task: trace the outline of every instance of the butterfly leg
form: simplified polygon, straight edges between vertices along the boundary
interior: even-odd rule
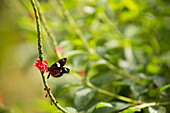
[[[48,80],[50,76],[50,75],[50,71],[47,77]]]

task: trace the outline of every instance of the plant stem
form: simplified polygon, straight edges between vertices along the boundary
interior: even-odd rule
[[[134,100],[123,96],[122,96],[115,94],[100,88],[98,88],[90,82],[89,77],[86,77],[86,82],[85,80],[86,85],[93,89],[97,89],[98,92],[105,95],[115,98],[116,98],[123,101],[128,102],[134,103],[135,104],[139,104],[143,102],[141,101]],[[73,76],[77,78],[78,80],[83,81],[83,78],[73,70],[70,72],[74,75]]]
[[[82,41],[88,50],[90,52],[88,53],[95,54],[101,58],[102,57],[98,55],[95,51],[90,48],[84,36],[83,35],[83,34],[76,23],[72,18],[69,13],[64,7],[64,4],[62,0],[57,0],[58,3],[63,13],[63,14],[73,28],[75,32],[79,37]],[[122,100],[128,102],[137,103],[135,104],[140,103],[141,103],[141,101],[137,101],[129,98],[114,94],[100,88],[98,88],[98,91],[99,92],[106,95]],[[124,72],[117,68],[113,65],[107,61],[108,63],[108,67],[113,70],[117,73],[123,76],[133,80],[137,83],[140,84],[142,84],[142,82],[141,82],[137,79],[131,75]],[[94,89],[96,89],[97,87],[92,84],[88,81],[86,81],[86,84],[90,87]],[[80,79],[81,78],[77,76],[79,74],[77,74],[74,71],[73,75],[75,75],[76,74],[75,78],[76,77],[77,79],[82,80],[82,78]]]
[[[41,33],[40,22],[38,14],[38,9],[37,11],[36,5],[34,1],[35,0],[31,0],[31,3],[34,10],[36,20],[37,28],[37,32],[38,44],[39,58],[42,64],[43,59],[43,55],[42,46],[42,42]]]
[[[89,53],[93,54],[93,52],[94,50],[89,47],[88,43],[83,34],[76,23],[70,15],[68,11],[66,10],[63,0],[57,0],[59,6],[65,18],[66,18],[73,29],[78,36],[80,38],[84,45],[87,49]]]
[[[75,78],[76,78],[80,81],[84,80],[83,79],[82,77],[73,70],[71,70],[71,72]]]
[[[87,49],[90,54],[94,54],[105,60],[104,58],[103,58],[99,55],[91,48],[90,48],[86,39],[76,23],[70,15],[69,13],[64,6],[64,4],[63,0],[57,0],[57,1],[62,12],[64,16],[68,21],[70,25],[71,25],[75,32],[83,43],[84,43],[84,45]],[[106,60],[108,63],[108,65],[107,66],[112,70],[118,74],[120,74],[122,76],[130,79],[141,85],[144,85],[144,83],[133,76],[127,73],[116,67],[112,64]],[[116,31],[117,32],[118,32],[119,35],[120,33],[121,32]]]
[[[47,24],[46,25],[46,20],[44,16],[43,15],[39,2],[36,0],[34,1],[36,1],[36,5],[39,12],[39,14],[41,18],[42,25],[44,26],[45,30],[47,33],[49,37],[53,42],[54,47],[58,46],[57,45],[57,41],[56,43],[55,37],[51,31],[50,30]],[[77,79],[81,81],[82,79],[79,75],[72,70],[71,72]],[[62,58],[62,55],[58,53],[59,52],[55,49],[59,58]]]
[[[89,80],[87,78],[86,82],[87,86],[88,86],[94,89],[97,89],[98,92],[105,95],[115,98],[116,98],[123,101],[128,102],[134,103],[135,104],[139,104],[143,102],[141,101],[134,100],[123,96],[122,96],[115,94],[100,88],[97,88],[95,85],[91,84]]]
[[[49,38],[52,40],[55,52],[56,53],[58,58],[62,58],[61,54],[58,52],[56,46],[57,48],[57,42],[55,37],[49,28],[46,22],[46,20],[43,14],[43,12],[38,1],[39,0],[35,0],[35,1],[39,14],[40,15],[42,24]]]
[[[41,73],[44,85],[47,92],[50,98],[53,103],[58,109],[64,113],[69,113],[61,106],[60,106],[54,97],[51,91],[50,89],[49,91],[49,87],[47,83],[46,79],[44,75],[44,71],[41,71]]]
[[[107,95],[111,97],[116,98],[123,101],[137,104],[143,103],[140,101],[134,100],[126,97],[115,94],[112,93],[107,91],[100,88],[99,87],[98,92],[100,92],[102,94]]]
[[[137,79],[133,76],[127,73],[126,73],[120,69],[116,67],[112,64],[109,62],[108,63],[108,67],[113,70],[117,70],[115,72],[118,74],[122,75],[122,76],[130,79],[141,85],[144,85],[144,83]],[[122,34],[113,23],[107,16],[105,13],[106,12],[100,12],[99,14],[99,18],[100,18],[104,21],[108,23],[109,25],[113,27],[115,33],[121,36],[122,39],[123,37],[123,35]]]
[[[38,13],[38,9],[37,8],[34,0],[31,0],[31,3],[34,10],[36,20],[37,28],[37,32],[38,44],[39,58],[42,64],[43,60],[43,55],[42,46],[41,31],[39,17]],[[64,108],[60,106],[49,89],[46,79],[44,75],[44,71],[41,71],[41,73],[44,85],[47,92],[50,98],[53,103],[58,109],[64,113],[68,113],[67,112]]]
[[[129,108],[130,109],[142,109],[150,106],[163,105],[170,105],[170,102],[152,102],[150,103],[142,103],[141,105],[137,105]]]
[[[109,62],[107,62],[108,67],[111,69],[115,71],[115,73],[116,73],[123,76],[124,77],[128,78],[136,82],[137,84],[144,85],[144,83],[143,82],[139,80],[135,77],[127,73],[126,73],[120,69],[116,67],[112,64]]]
[[[107,23],[109,24],[107,25],[110,25],[112,29],[113,29],[115,34],[118,34],[122,39],[124,36],[122,34],[115,25],[107,16],[104,11],[102,13],[101,11],[98,15],[101,20]]]

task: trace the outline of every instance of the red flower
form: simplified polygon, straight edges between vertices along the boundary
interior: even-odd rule
[[[47,73],[48,71],[48,64],[46,60],[43,61],[43,64],[41,64],[41,60],[40,62],[39,57],[34,64],[40,71],[45,71],[45,69]]]
[[[85,75],[85,71],[83,69],[80,73],[80,74],[84,79]]]
[[[58,53],[61,54],[62,54],[62,47],[61,46],[57,46],[56,48]]]

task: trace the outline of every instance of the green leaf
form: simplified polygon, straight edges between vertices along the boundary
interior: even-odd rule
[[[159,76],[154,76],[152,77],[153,81],[158,88],[160,88],[167,84],[167,80],[163,77]]]
[[[123,82],[124,85],[126,85],[130,86],[130,88],[133,93],[133,94],[136,98],[142,94],[147,92],[148,90],[146,86],[143,86],[135,85],[133,81],[129,79],[125,79]]]
[[[82,46],[83,44],[81,40],[79,39],[72,39],[70,42],[71,45],[76,46]]]
[[[119,102],[111,102],[113,103],[100,102],[98,105],[97,103],[96,110],[97,108],[96,113],[113,113],[111,112],[119,111],[128,107],[130,105],[125,103]]]
[[[170,84],[168,84],[164,86],[159,89],[158,94],[159,95],[164,91],[169,88],[170,88]]]
[[[106,56],[106,49],[100,46],[96,48],[96,50],[97,54],[98,54],[103,57],[104,57],[105,54]]]
[[[166,113],[166,109],[164,107],[160,106],[151,106],[153,107],[148,107],[148,109],[149,113]]]
[[[169,55],[170,57],[170,51],[163,53],[160,57],[160,59],[164,62],[168,64],[170,64]]]
[[[97,60],[98,58],[99,57],[95,54],[89,54],[88,59],[91,60]]]
[[[139,27],[135,25],[129,25],[129,27],[128,25],[126,29],[125,27],[124,35],[128,38],[132,38],[136,36],[137,34],[138,32],[139,34]]]
[[[149,90],[144,86],[135,85],[131,85],[130,88],[132,91],[135,97],[137,97],[144,93],[145,93]]]
[[[109,40],[104,44],[107,50],[108,49],[117,48],[121,46],[121,41],[119,40],[111,39],[113,40]],[[113,50],[112,52],[114,52]]]
[[[126,0],[125,1],[123,0],[123,1],[109,0],[109,4],[110,4],[114,11],[121,11],[120,15],[119,15],[120,17],[119,18],[121,22],[125,22],[135,19],[139,14],[140,8],[138,8],[139,6],[138,7],[139,3],[138,5],[135,1],[131,0],[126,1]]]
[[[125,79],[123,82],[124,85],[130,85],[128,86],[134,85],[134,81],[133,81],[129,79]]]
[[[115,110],[121,110],[126,108],[129,107],[129,104],[121,102],[112,102],[112,106],[113,105]]]
[[[87,54],[87,52],[82,50],[72,50],[74,51],[70,51],[65,54],[66,57],[72,57],[76,55],[83,54]]]
[[[107,61],[102,59],[100,59],[96,61],[91,64],[90,67],[93,68],[100,65],[104,65],[107,64]]]
[[[101,86],[113,80],[117,80],[122,78],[123,77],[112,74],[108,74],[110,73],[106,74],[106,72],[104,76],[104,74],[100,75],[102,76],[96,77],[90,80],[93,84],[97,86]]]
[[[86,55],[76,55],[78,56],[74,56],[72,59],[72,64],[74,68],[74,70],[79,71],[80,71],[84,70],[87,64],[88,60],[88,56]]]
[[[86,73],[88,73],[89,70],[91,70],[96,67],[100,65],[106,65],[107,63],[107,61],[100,59],[99,60],[91,62],[87,67],[86,69]]]
[[[120,113],[134,113],[138,111],[138,112],[142,111],[139,109],[128,109],[124,110]]]
[[[67,107],[65,108],[68,112],[73,113],[78,113],[78,112],[75,108],[71,107]]]
[[[76,7],[76,6],[78,2],[77,0],[73,0],[68,3],[68,1],[66,0],[64,0],[64,2],[68,10],[69,10]]]
[[[76,107],[79,111],[81,110],[92,100],[96,93],[96,90],[90,89],[92,88],[85,87],[83,88],[82,88],[76,91],[74,97],[74,103]]]
[[[156,74],[160,73],[161,69],[159,66],[151,63],[147,65],[147,72],[151,73],[152,74]]]
[[[96,105],[92,106],[92,107],[88,109],[86,113],[94,113],[94,111],[96,107]]]
[[[57,97],[64,92],[74,87],[76,87],[80,85],[78,84],[67,84],[63,86],[58,90],[57,91],[57,92],[55,96]]]
[[[97,111],[96,109],[96,113],[110,113],[114,111],[113,106],[112,104],[104,102],[101,102],[97,104],[96,107]]]
[[[98,109],[97,108],[96,113],[111,113],[115,110],[111,107],[102,107]]]
[[[101,107],[113,107],[112,104],[104,102],[101,102],[96,105],[96,109],[100,108]]]

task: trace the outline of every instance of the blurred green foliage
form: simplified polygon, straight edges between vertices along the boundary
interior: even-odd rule
[[[149,106],[138,109],[127,109],[134,106],[136,104],[107,95],[103,95],[98,89],[103,89],[113,94],[115,94],[130,98],[134,100],[146,102],[170,102],[170,92],[169,88],[170,80],[170,51],[169,47],[170,41],[170,1],[154,0],[142,0],[138,1],[134,0],[64,0],[66,10],[69,11],[71,17],[75,21],[88,44],[88,48],[95,50],[91,54],[77,33],[76,35],[75,29],[63,15],[63,12],[56,0],[39,0],[44,15],[48,26],[56,38],[58,45],[62,47],[62,56],[68,58],[67,66],[80,77],[82,78],[82,82],[75,79],[74,73],[69,74],[56,79],[50,78],[49,82],[53,93],[56,97],[60,104],[72,113],[115,113],[119,112],[126,113],[149,113],[157,112],[161,113],[170,112],[170,105]],[[33,70],[32,66],[34,62],[38,57],[35,17],[29,0],[19,0],[15,1],[11,0],[0,0],[0,15],[1,19],[0,24],[0,30],[1,54],[0,59],[1,67],[10,65],[14,66],[19,62],[17,61],[23,62],[20,68],[26,70]],[[11,105],[5,105],[10,108],[8,111],[6,107],[0,107],[0,112],[5,113],[11,111],[15,113],[39,112],[58,113],[57,109],[42,99],[34,100],[35,106],[34,105],[26,109],[24,107],[10,104]],[[52,41],[48,37],[42,25],[42,35],[44,56],[50,65],[57,61]],[[15,56],[16,47],[9,51],[9,48],[21,43],[21,45],[17,47],[19,52]],[[131,77],[125,75],[127,73],[142,83],[140,84],[136,83]],[[97,88],[89,87],[87,81],[93,84]],[[15,59],[18,54],[23,54],[19,56],[19,60]],[[6,63],[2,61],[7,58]],[[117,68],[112,68],[113,66]]]

